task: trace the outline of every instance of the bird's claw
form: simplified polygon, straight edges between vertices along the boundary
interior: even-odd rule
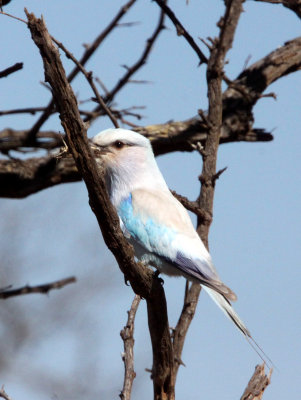
[[[159,277],[160,273],[159,269],[158,271],[157,269],[154,274],[154,277],[159,280],[159,281],[162,286],[164,285],[164,281],[163,279]]]

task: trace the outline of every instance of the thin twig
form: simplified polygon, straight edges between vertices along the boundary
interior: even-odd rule
[[[112,101],[117,93],[128,83],[133,74],[137,72],[142,66],[146,64],[146,62],[155,42],[158,37],[160,33],[164,28],[164,12],[161,12],[158,23],[151,37],[147,39],[146,44],[144,50],[142,54],[136,62],[136,63],[131,66],[126,68],[126,72],[122,78],[120,78],[111,91],[104,97],[104,101],[107,103]],[[92,112],[99,112],[100,108],[96,107]],[[85,122],[91,120],[91,118],[85,118]]]
[[[113,19],[107,26],[98,36],[91,45],[87,47],[84,53],[79,62],[83,67],[100,45],[104,41],[114,28],[118,25],[118,21],[127,13],[130,8],[137,0],[130,0],[122,6],[116,15]],[[47,120],[52,113],[54,107],[54,103],[53,98],[47,106],[43,114],[39,118],[33,126],[28,132],[28,140],[30,141],[34,140],[35,136],[42,126]],[[75,77],[79,73],[80,69],[76,66],[67,77],[69,84]]]
[[[170,19],[174,25],[179,36],[183,36],[189,44],[197,54],[199,58],[200,62],[200,64],[209,62],[208,61],[208,60],[196,43],[192,37],[184,27],[171,9],[166,5],[165,1],[161,0],[154,0],[158,5]]]
[[[134,323],[136,312],[140,303],[141,297],[135,294],[130,310],[128,312],[128,317],[126,325],[120,333],[122,339],[124,344],[124,352],[122,355],[122,359],[124,363],[124,379],[123,388],[120,394],[120,398],[123,400],[130,400],[133,382],[136,376],[134,369]]]
[[[4,110],[0,111],[0,116],[18,114],[22,114],[26,113],[34,115],[35,114],[38,112],[43,112],[45,109],[45,107],[26,107],[28,108],[24,108],[9,110]]]
[[[210,223],[211,223],[212,219],[212,215],[199,207],[198,202],[194,201],[190,201],[187,197],[180,195],[174,191],[172,189],[171,192],[180,202],[186,209],[192,212],[205,222]]]
[[[13,65],[14,66],[9,67],[4,70],[0,71],[0,78],[6,77],[11,74],[23,68],[23,64],[24,63],[20,62]]]
[[[69,277],[64,279],[63,279],[53,282],[36,286],[29,286],[27,285],[23,287],[15,289],[5,290],[7,289],[1,290],[0,288],[0,299],[5,299],[16,296],[37,293],[46,294],[51,290],[56,289],[60,289],[65,286],[69,284],[77,282],[75,277]]]
[[[117,127],[118,129],[119,125],[118,122],[109,108],[106,104],[101,96],[98,91],[93,81],[93,77],[92,72],[87,72],[83,66],[80,63],[73,55],[71,52],[69,52],[63,44],[57,40],[52,36],[51,35],[52,40],[64,51],[67,57],[73,61],[82,73],[83,73],[91,87],[96,97],[98,102],[104,111],[108,116],[111,120],[116,129]]]
[[[26,24],[28,23],[25,21],[26,20],[20,18],[8,13],[4,12],[1,10],[0,9],[0,14],[4,15],[17,20]]]

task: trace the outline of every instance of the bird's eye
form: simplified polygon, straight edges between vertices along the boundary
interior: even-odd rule
[[[120,141],[115,141],[114,143],[114,147],[118,149],[122,149],[120,148],[124,147],[124,143]]]

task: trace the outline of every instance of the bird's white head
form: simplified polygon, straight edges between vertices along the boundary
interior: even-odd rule
[[[118,205],[119,201],[133,190],[139,188],[168,188],[160,172],[156,163],[150,142],[147,138],[133,131],[119,128],[117,129],[108,129],[101,132],[91,139],[91,147],[94,152],[96,160],[104,168],[106,177],[107,187],[112,201],[114,205]]]

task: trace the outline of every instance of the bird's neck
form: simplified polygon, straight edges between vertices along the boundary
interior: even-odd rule
[[[158,190],[168,190],[167,185],[155,162],[150,169],[147,164],[147,168],[143,165],[138,165],[126,166],[122,169],[119,168],[118,171],[110,170],[106,177],[107,189],[109,193],[112,204],[117,208],[121,202],[131,194],[135,189]]]

